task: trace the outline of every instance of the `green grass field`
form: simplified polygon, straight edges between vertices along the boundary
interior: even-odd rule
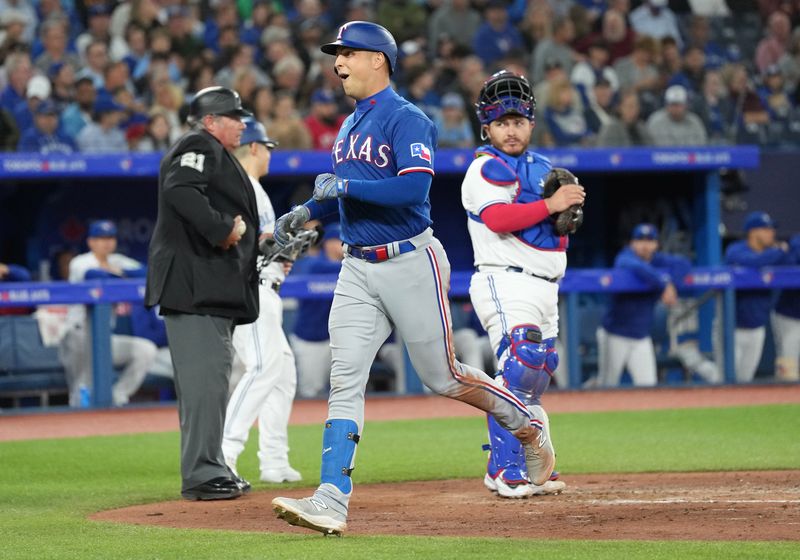
[[[800,558],[800,543],[584,541],[521,540],[474,538],[365,537],[349,535],[341,539],[323,538],[319,534],[297,535],[150,528],[89,521],[86,516],[98,510],[178,498],[178,433],[0,443],[2,478],[0,497],[0,558],[5,559],[224,559],[319,558],[323,559],[432,558],[439,560],[474,558],[602,559],[635,558],[662,559],[689,558]],[[553,415],[551,419],[559,457],[559,470],[565,473],[800,469],[800,404],[727,408]],[[358,455],[355,483],[482,476],[486,455],[479,449],[484,437],[484,421],[480,418],[376,422],[367,425]],[[307,487],[315,483],[318,475],[321,426],[290,427],[291,463],[305,475]],[[246,478],[258,480],[253,437],[238,466]],[[256,484],[255,491],[269,486]]]

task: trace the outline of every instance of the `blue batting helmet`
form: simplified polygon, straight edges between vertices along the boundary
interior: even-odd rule
[[[374,23],[362,21],[353,21],[344,24],[340,27],[335,41],[321,46],[321,51],[327,54],[336,55],[338,47],[349,47],[355,49],[381,52],[386,56],[389,67],[390,74],[394,71],[398,49],[394,38],[386,28]]]
[[[242,133],[240,141],[240,144],[244,146],[254,142],[263,144],[270,149],[274,149],[279,143],[269,138],[263,125],[259,121],[252,117],[247,117],[242,120],[246,127]]]
[[[530,120],[534,120],[534,111],[536,104],[531,85],[525,77],[506,70],[501,70],[490,77],[484,84],[478,96],[478,101],[475,105],[478,118],[482,125],[487,125],[508,113],[518,114]]]

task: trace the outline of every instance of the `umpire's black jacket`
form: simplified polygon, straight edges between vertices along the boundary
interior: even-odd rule
[[[172,312],[230,317],[240,324],[253,322],[259,315],[258,290],[258,276],[256,271],[257,239],[259,222],[255,197],[249,178],[236,159],[210,134],[202,130],[187,133],[167,152],[160,164],[157,220],[150,244],[145,305],[149,307],[159,304],[165,314]],[[235,215],[241,215],[248,228],[237,246],[224,250],[219,246],[232,231]]]

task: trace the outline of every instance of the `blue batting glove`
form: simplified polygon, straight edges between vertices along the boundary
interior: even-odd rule
[[[332,199],[345,196],[347,189],[347,180],[338,178],[334,174],[328,173],[318,174],[315,180],[315,184],[312,198],[317,201]]]

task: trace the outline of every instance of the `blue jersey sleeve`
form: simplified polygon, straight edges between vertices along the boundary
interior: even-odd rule
[[[686,257],[657,252],[650,264],[657,268],[666,270],[674,283],[681,283],[691,269],[691,263]]]
[[[391,142],[394,152],[394,158],[399,175],[420,171],[434,175],[434,149],[437,139],[435,127],[431,121],[422,115],[403,112],[402,117],[395,121],[391,131],[392,137]]]
[[[757,268],[775,265],[786,264],[787,260],[787,253],[781,249],[776,247],[769,248],[759,253],[754,251],[748,246],[746,242],[742,241],[733,244],[728,247],[725,253],[725,260],[726,264],[738,265],[746,267]]]
[[[615,260],[615,268],[625,269],[632,272],[643,282],[648,286],[654,289],[660,289],[665,287],[669,281],[669,276],[666,272],[660,271],[650,263],[644,261],[628,248],[622,251]]]
[[[8,273],[6,277],[1,279],[10,282],[22,282],[31,280],[31,275],[29,271],[25,268],[18,265],[8,264]]]
[[[800,265],[800,233],[792,237],[789,242],[789,252],[788,261],[786,264],[796,265]]]
[[[98,268],[94,268],[86,271],[84,278],[86,280],[109,279],[117,278],[121,278],[124,276],[117,275],[104,269]]]

